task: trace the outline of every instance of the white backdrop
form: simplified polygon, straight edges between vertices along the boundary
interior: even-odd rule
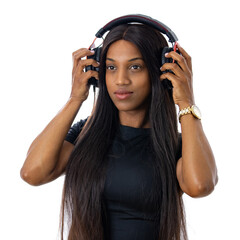
[[[39,1],[29,0],[9,0],[0,2],[0,67],[1,141],[0,208],[0,239],[48,240],[57,239],[63,176],[51,183],[38,187],[33,187],[22,181],[19,174],[22,165],[25,159],[28,148],[33,140],[64,105],[69,97],[71,86],[72,52],[82,47],[88,47],[92,41],[96,32],[107,22],[119,16],[134,13],[146,14],[161,21],[170,27],[177,35],[180,43],[192,57],[193,63],[195,101],[202,111],[203,117],[202,124],[214,152],[218,167],[219,175],[219,182],[215,190],[210,196],[199,199],[193,199],[184,195],[187,215],[187,223],[190,240],[240,239],[239,232],[240,199],[238,174],[240,165],[238,151],[240,147],[239,115],[239,49],[236,45],[239,37],[239,15],[237,1],[206,0],[198,1],[185,0],[157,1],[150,0],[146,1],[111,1],[43,0]],[[89,98],[84,104],[75,120],[76,121],[87,116],[91,110],[93,102],[92,93]]]

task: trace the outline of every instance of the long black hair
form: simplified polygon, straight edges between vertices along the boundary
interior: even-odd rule
[[[106,64],[105,64],[107,52],[111,44],[119,40],[124,40],[132,42],[140,51],[148,70],[151,83],[151,93],[149,107],[145,119],[149,119],[151,128],[151,145],[153,153],[154,171],[154,190],[150,194],[152,199],[158,199],[161,195],[161,201],[156,207],[160,214],[159,229],[159,240],[174,240],[187,239],[184,211],[181,191],[176,176],[176,159],[178,140],[179,135],[177,127],[177,123],[176,110],[171,91],[166,88],[160,80],[161,54],[163,47],[167,46],[167,42],[161,33],[147,26],[140,24],[125,24],[114,28],[109,32],[104,41],[102,51],[100,63],[99,82],[99,92],[96,104],[92,113],[80,134],[74,149],[69,159],[66,170],[66,174],[63,191],[62,214],[62,240],[63,238],[63,231],[67,220],[69,232],[68,240],[104,240],[103,216],[105,216],[105,206],[103,200],[103,192],[108,162],[106,157],[112,142],[119,123],[118,111],[111,99],[106,88],[105,78]]]

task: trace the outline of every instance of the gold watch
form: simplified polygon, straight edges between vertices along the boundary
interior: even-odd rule
[[[190,106],[179,111],[178,115],[179,123],[182,116],[187,114],[191,114],[196,118],[200,120],[201,120],[201,114],[200,110],[196,105],[192,105],[190,108]]]

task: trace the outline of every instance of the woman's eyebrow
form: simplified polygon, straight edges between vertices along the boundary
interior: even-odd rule
[[[106,58],[106,60],[113,61],[114,63],[115,60],[111,58]]]
[[[129,62],[137,60],[143,60],[143,58],[139,57],[135,57],[137,58],[133,58],[129,60]]]
[[[143,60],[143,58],[139,57],[135,57],[137,58],[133,58],[127,61],[129,62],[137,60]],[[111,58],[107,58],[105,59],[113,62],[115,62],[115,60]]]

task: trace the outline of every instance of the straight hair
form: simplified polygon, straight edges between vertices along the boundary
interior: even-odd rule
[[[159,235],[158,240],[174,240],[187,239],[184,209],[182,198],[182,193],[176,175],[177,153],[179,137],[175,104],[172,95],[172,90],[167,89],[160,80],[161,54],[163,47],[167,46],[167,42],[160,32],[148,26],[140,24],[125,24],[114,28],[107,35],[104,41],[101,55],[99,75],[99,94],[93,111],[78,137],[76,144],[70,156],[66,169],[66,173],[63,191],[61,217],[61,239],[63,240],[63,234],[66,223],[68,227],[68,240],[104,240],[105,233],[104,226],[106,220],[106,208],[103,199],[103,193],[106,176],[106,172],[108,165],[108,160],[107,156],[119,124],[118,110],[113,103],[108,93],[105,80],[106,68],[106,58],[107,52],[111,44],[119,40],[125,40],[134,44],[140,51],[148,70],[151,83],[151,93],[149,97],[149,108],[144,120],[150,120],[151,132],[151,147],[153,155],[154,173],[154,181],[152,191],[148,192],[151,199],[161,199],[161,201],[157,201],[156,211],[159,215]]]

